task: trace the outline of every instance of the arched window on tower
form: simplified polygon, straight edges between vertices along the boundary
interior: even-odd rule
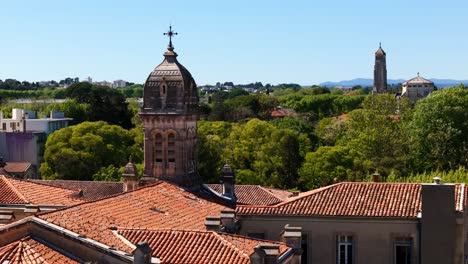
[[[175,168],[175,144],[176,142],[174,133],[170,133],[168,134],[167,149],[168,167],[172,169]]]
[[[155,144],[154,148],[155,152],[154,159],[155,157],[155,163],[156,167],[160,168],[162,167],[163,159],[163,138],[161,134],[159,133],[155,135]]]

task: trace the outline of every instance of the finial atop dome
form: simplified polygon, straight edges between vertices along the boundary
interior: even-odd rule
[[[169,41],[168,50],[173,51],[172,38],[174,35],[178,35],[178,33],[173,31],[172,28],[172,27],[170,24],[169,31],[163,34],[166,35],[169,37]]]

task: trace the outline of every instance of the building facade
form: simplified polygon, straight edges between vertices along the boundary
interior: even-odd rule
[[[144,173],[142,183],[153,181],[157,179],[164,179],[184,185],[192,185],[198,182],[196,149],[197,141],[197,123],[199,119],[197,86],[189,71],[177,61],[177,56],[170,40],[168,48],[164,55],[164,60],[149,75],[144,86],[143,106],[139,114],[144,125]],[[171,37],[175,33],[170,30],[167,34]]]
[[[435,90],[435,86],[433,82],[420,76],[419,72],[416,77],[404,82],[402,85],[402,95],[400,96],[405,96],[409,98],[410,100],[415,101],[426,97],[432,92]]]
[[[380,94],[387,93],[387,77],[386,58],[386,54],[382,48],[381,49],[381,45],[379,45],[379,48],[375,53],[374,78],[374,83],[373,87],[372,94]]]
[[[422,263],[426,264],[439,263],[462,263],[466,259],[467,245],[466,189],[464,184],[442,184],[438,182],[431,184],[401,183],[373,183],[343,182],[303,193],[279,204],[268,206],[236,206],[237,218],[240,223],[240,234],[264,239],[279,240],[279,235],[285,224],[302,227],[302,235],[303,263],[331,263],[344,264],[367,263],[400,264]]]

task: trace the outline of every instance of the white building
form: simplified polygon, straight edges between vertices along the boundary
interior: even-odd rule
[[[46,136],[52,133],[57,130],[68,126],[69,121],[74,120],[71,118],[65,118],[63,112],[59,112],[51,111],[49,118],[36,118],[35,112],[28,110],[13,108],[12,111],[12,119],[7,119],[3,118],[2,112],[0,112],[0,132],[24,132],[28,131],[33,132],[44,132]]]
[[[112,87],[115,88],[122,88],[127,86],[127,82],[123,80],[119,80],[121,79],[113,81],[113,83]]]
[[[416,77],[404,82],[402,85],[402,96],[407,96],[410,100],[415,101],[427,97],[427,95],[435,90],[435,86],[433,82],[422,77],[420,77],[419,72],[417,76],[418,77]]]

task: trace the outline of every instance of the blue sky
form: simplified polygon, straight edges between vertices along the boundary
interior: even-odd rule
[[[130,1],[108,0],[70,0],[14,1],[0,0],[0,79],[11,78],[34,81],[90,76],[95,80],[114,80],[120,78],[141,84],[154,67],[161,62],[168,40],[162,34],[171,23],[179,35],[175,37],[174,44],[180,62],[189,69],[199,85],[212,84],[218,81],[278,83],[289,82],[299,83],[304,85],[362,77],[370,79],[373,75],[374,53],[380,41],[387,54],[388,78],[412,78],[419,72],[426,78],[440,78],[468,79],[468,0],[425,1],[415,0],[382,0],[378,1],[362,0],[285,0],[185,1],[170,0],[162,1],[138,0]]]

